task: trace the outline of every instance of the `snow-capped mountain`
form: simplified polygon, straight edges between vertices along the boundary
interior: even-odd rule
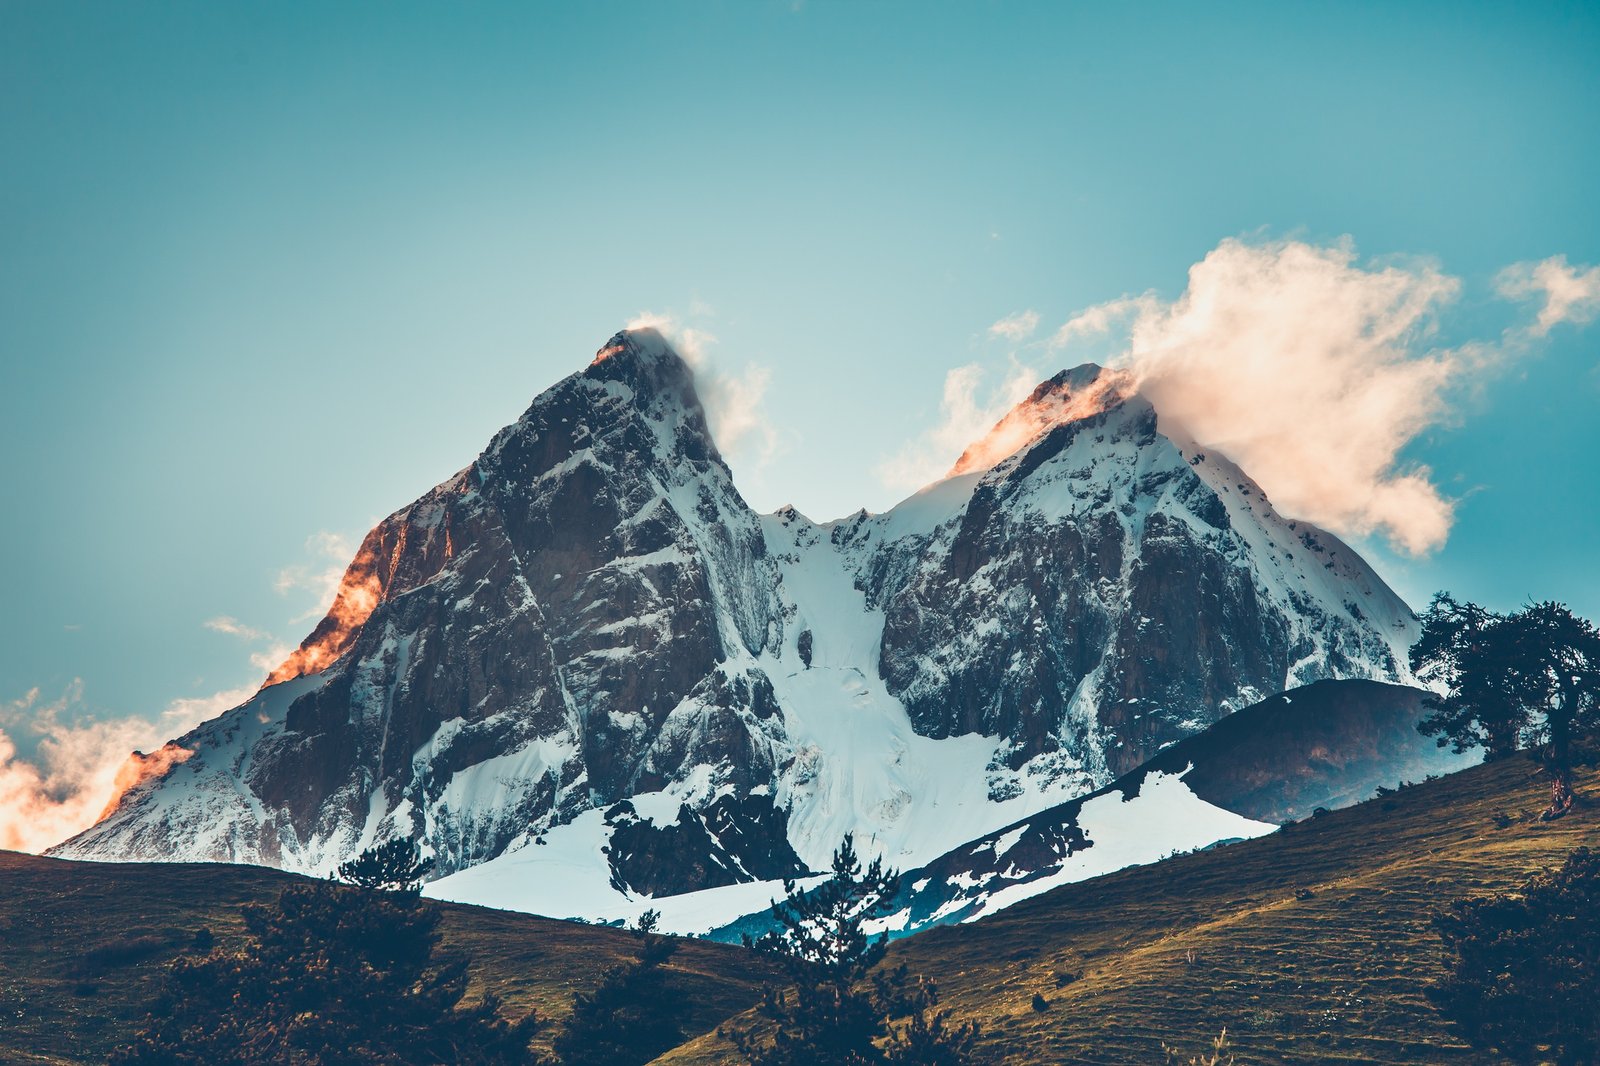
[[[761,905],[778,878],[821,866],[844,833],[905,869],[1099,786],[1229,713],[1288,687],[1330,677],[1401,678],[1416,619],[1357,555],[1325,531],[1280,517],[1245,473],[1169,428],[1121,374],[1086,365],[1048,380],[963,456],[949,476],[888,511],[818,525],[791,508],[759,517],[744,503],[707,429],[690,370],[654,330],[618,333],[586,368],[547,390],[466,469],[383,522],[365,538],[329,614],[253,699],[177,740],[170,769],[133,787],[100,823],[55,850],[71,858],[245,861],[323,874],[366,845],[397,835],[418,838],[437,862],[434,895],[604,921],[662,908],[669,928],[704,930]]]

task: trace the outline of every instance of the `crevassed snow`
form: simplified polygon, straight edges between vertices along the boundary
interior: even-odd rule
[[[790,640],[797,641],[802,630],[812,632],[811,667],[806,669],[791,642],[758,661],[773,683],[796,761],[779,783],[778,803],[790,807],[790,840],[803,861],[815,869],[824,868],[845,833],[855,833],[858,850],[901,869],[921,865],[964,840],[970,840],[1069,797],[1073,786],[1065,780],[1049,787],[1024,786],[1018,795],[999,803],[988,798],[987,769],[1000,747],[998,738],[973,735],[936,739],[917,735],[902,703],[888,692],[876,668],[884,621],[881,611],[867,606],[850,564],[823,530],[791,512],[763,518],[767,541],[780,565],[782,601],[791,613]],[[973,475],[942,482],[932,490],[969,493]],[[943,504],[922,515],[944,522]]]

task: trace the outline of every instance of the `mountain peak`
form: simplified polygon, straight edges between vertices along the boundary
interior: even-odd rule
[[[619,357],[630,358],[643,362],[671,361],[682,362],[681,358],[661,333],[655,327],[643,326],[621,330],[613,335],[597,352],[590,366],[595,366]]]
[[[1016,405],[981,438],[969,445],[946,476],[952,477],[989,468],[1018,451],[1055,426],[1094,416],[1117,406],[1134,394],[1133,379],[1126,371],[1086,363],[1063,371],[1039,384],[1028,397]]]
[[[695,372],[663,335],[655,327],[627,328],[613,335],[597,352],[592,362],[578,377],[593,382],[615,382],[631,389],[636,401],[644,406],[663,401],[699,413],[700,404],[695,388]]]

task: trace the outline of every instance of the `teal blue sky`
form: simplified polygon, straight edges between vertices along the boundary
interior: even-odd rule
[[[765,385],[757,428],[729,452],[741,489],[763,511],[790,501],[819,520],[903,496],[884,466],[929,445],[948,371],[976,363],[987,401],[1017,360],[1044,375],[1078,360],[1041,342],[1079,310],[1134,292],[1179,297],[1189,269],[1227,238],[1328,246],[1348,235],[1359,262],[1429,262],[1461,283],[1436,343],[1493,339],[1537,310],[1494,295],[1501,269],[1564,254],[1572,266],[1600,263],[1600,9],[1594,5],[613,3],[581,5],[61,4],[0,2],[0,487],[7,502],[0,543],[7,570],[0,636],[0,709],[25,750],[24,718],[68,693],[88,716],[156,715],[172,702],[259,682],[257,657],[302,637],[323,594],[316,581],[373,522],[469,462],[494,431],[643,311],[714,334],[709,365],[730,384]],[[1410,437],[1401,461],[1424,464],[1457,511],[1447,543],[1413,559],[1375,535],[1362,540],[1380,570],[1416,605],[1441,586],[1501,608],[1552,597],[1600,617],[1594,529],[1600,517],[1600,328],[1574,320],[1458,382],[1443,413]],[[1033,309],[1042,323],[1031,339],[992,335],[991,323]]]

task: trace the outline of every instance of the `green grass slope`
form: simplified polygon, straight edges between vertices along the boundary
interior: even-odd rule
[[[136,1025],[159,990],[166,963],[194,945],[195,930],[206,927],[222,945],[242,935],[241,903],[272,900],[297,877],[257,867],[196,864],[107,864],[70,862],[0,851],[0,1064],[102,1063],[111,1047]],[[631,956],[636,941],[623,931],[467,906],[442,904],[446,911],[441,954],[464,953],[474,960],[472,998],[487,988],[505,998],[508,1014],[519,1015],[532,1007],[548,1018],[566,1014],[574,991],[591,989],[604,969]],[[669,965],[671,989],[682,1005],[686,1032],[703,1032],[755,1003],[761,981],[769,972],[762,961],[735,947],[687,940]]]
[[[1197,1054],[1225,1026],[1242,1063],[1483,1063],[1500,1061],[1464,1045],[1429,1004],[1423,991],[1439,972],[1440,947],[1429,920],[1444,902],[1465,894],[1514,886],[1534,871],[1557,864],[1577,845],[1600,845],[1600,773],[1579,775],[1590,802],[1555,824],[1533,820],[1549,799],[1547,787],[1528,761],[1518,759],[1470,770],[1295,825],[1266,837],[1062,887],[974,924],[934,929],[897,944],[889,956],[938,981],[947,1007],[983,1024],[982,1059],[998,1063],[1164,1063],[1163,1042]],[[708,1034],[657,1060],[662,1066],[733,1062],[728,1044]],[[1035,994],[1048,1001],[1043,1012],[1033,1008]]]

